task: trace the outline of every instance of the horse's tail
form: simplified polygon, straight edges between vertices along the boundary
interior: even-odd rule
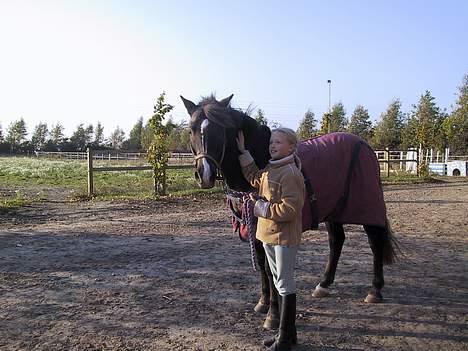
[[[397,240],[394,235],[387,217],[385,229],[386,233],[386,239],[384,244],[383,255],[383,263],[387,265],[395,263],[398,259],[401,252],[399,244]]]

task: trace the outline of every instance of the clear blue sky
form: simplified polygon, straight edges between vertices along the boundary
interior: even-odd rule
[[[332,80],[332,104],[341,101],[350,115],[359,103],[368,109],[373,120],[377,119],[395,97],[402,101],[404,111],[408,112],[426,90],[430,90],[439,106],[450,112],[463,77],[468,71],[468,1],[304,1],[137,1],[42,1],[0,0],[0,124],[5,134],[11,121],[24,117],[30,133],[39,121],[52,125],[61,121],[69,137],[79,123],[94,124],[101,121],[106,137],[119,125],[127,134],[141,115],[146,120],[151,116],[155,99],[165,89],[169,103],[176,105],[172,115],[177,122],[188,118],[179,98],[180,94],[196,102],[202,97],[214,92],[219,99],[234,93],[233,106],[244,108],[251,104],[264,110],[268,119],[296,129],[306,110],[310,108],[319,120],[328,107],[328,79]]]

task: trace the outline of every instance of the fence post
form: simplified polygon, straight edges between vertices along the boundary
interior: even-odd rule
[[[93,196],[94,191],[93,182],[93,152],[90,146],[87,148],[88,172],[88,196]]]
[[[158,193],[158,186],[156,173],[156,169],[153,168],[153,179],[154,193],[155,197]]]
[[[389,149],[388,146],[385,150],[386,160],[386,167],[387,165],[386,172],[386,176],[389,177],[390,175],[390,161],[389,163],[390,157]]]
[[[162,193],[161,195],[165,196],[166,194],[166,167],[164,167],[163,172],[163,178],[162,182],[163,180],[162,189]]]
[[[420,148],[416,153],[416,174],[418,178],[420,174]]]

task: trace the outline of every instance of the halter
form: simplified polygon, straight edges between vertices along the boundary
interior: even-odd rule
[[[223,146],[223,150],[221,158],[219,162],[213,157],[207,153],[204,152],[200,153],[194,157],[194,162],[196,163],[197,160],[205,158],[210,160],[215,164],[219,171],[220,169],[221,171],[221,164],[224,158],[224,143]]]
[[[226,128],[220,124],[212,121],[210,121],[216,124],[217,124],[223,128],[223,141],[222,152],[221,157],[219,161],[217,160],[206,152],[205,151],[198,154],[194,156],[194,159],[195,165],[197,160],[205,158],[211,160],[216,166],[219,172],[221,172],[221,165],[224,159],[226,146]]]

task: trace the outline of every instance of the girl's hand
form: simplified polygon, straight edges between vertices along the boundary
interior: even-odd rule
[[[253,192],[249,194],[250,199],[255,202],[256,201],[258,200],[267,201],[265,197],[259,196],[258,193],[254,192]]]
[[[246,151],[245,146],[245,140],[244,135],[241,129],[240,131],[239,129],[238,134],[238,135],[236,139],[237,145],[239,152],[243,153]]]

